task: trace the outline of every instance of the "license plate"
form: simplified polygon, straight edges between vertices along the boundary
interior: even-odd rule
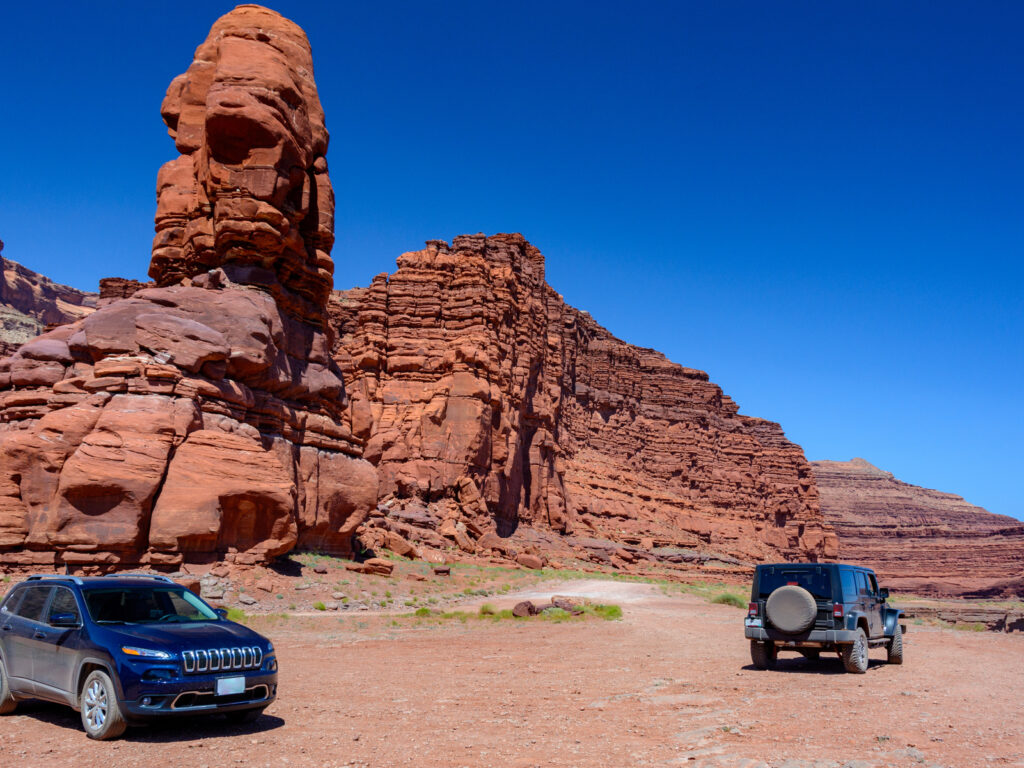
[[[245,678],[241,676],[221,678],[216,681],[216,695],[221,696],[234,695],[244,693],[245,689]]]
[[[749,618],[745,620],[746,627],[762,627],[762,622],[760,618]]]

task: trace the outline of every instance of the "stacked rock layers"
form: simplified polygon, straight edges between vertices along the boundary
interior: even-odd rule
[[[567,535],[584,544],[594,538],[666,554],[708,550],[749,561],[770,558],[834,558],[836,537],[822,519],[810,468],[800,448],[787,440],[777,424],[740,415],[735,404],[701,372],[670,363],[659,353],[620,342],[583,312],[571,308],[545,283],[543,256],[519,235],[471,236],[429,242],[424,250],[401,255],[395,274],[378,276],[368,288],[337,293],[331,305],[331,321],[339,333],[335,356],[346,377],[354,433],[367,441],[366,456],[378,466],[381,497],[396,511],[409,506],[422,526],[443,528],[462,549],[475,549],[474,536],[488,535],[486,549],[496,549],[492,534],[507,538],[522,524]],[[414,533],[410,528],[388,524],[393,532]]]

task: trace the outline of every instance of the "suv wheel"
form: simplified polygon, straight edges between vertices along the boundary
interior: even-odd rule
[[[865,673],[868,667],[868,645],[867,638],[862,629],[858,628],[856,632],[856,637],[853,643],[843,646],[841,652],[841,656],[845,670],[848,672],[860,674]]]
[[[773,644],[752,640],[750,644],[750,650],[752,662],[755,667],[759,669],[774,669],[776,664],[777,656],[777,650]]]
[[[10,690],[5,666],[2,660],[0,660],[0,715],[8,714],[14,711],[17,705],[17,702]]]
[[[116,691],[110,677],[104,671],[96,670],[91,673],[86,680],[81,693],[80,700],[81,718],[83,726],[89,738],[99,740],[115,739],[125,732],[126,724],[117,701]]]
[[[887,647],[887,662],[890,664],[903,664],[903,648],[902,631],[901,627],[897,622],[893,636]]]

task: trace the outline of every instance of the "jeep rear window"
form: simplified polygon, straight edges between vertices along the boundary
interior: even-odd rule
[[[779,587],[791,584],[799,586],[805,589],[817,598],[828,600],[832,599],[831,579],[828,571],[820,568],[808,569],[788,569],[784,567],[765,568],[760,573],[758,587],[760,597],[765,598]]]
[[[97,624],[126,624],[181,623],[218,620],[217,614],[191,592],[182,589],[141,587],[91,589],[85,592],[85,601],[90,615]]]

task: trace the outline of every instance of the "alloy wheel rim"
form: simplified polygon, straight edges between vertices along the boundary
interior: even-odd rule
[[[97,680],[92,682],[87,689],[85,699],[85,719],[89,729],[95,731],[101,728],[106,721],[107,713],[107,692],[101,682]]]

